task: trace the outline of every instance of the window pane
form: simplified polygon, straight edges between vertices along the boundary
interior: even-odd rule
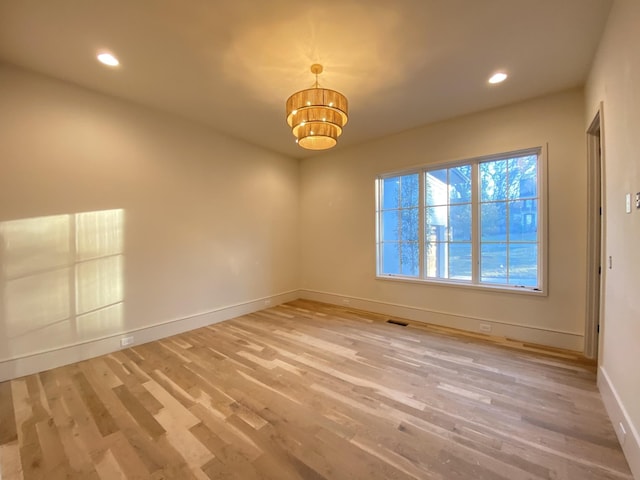
[[[507,160],[494,161],[484,162],[480,164],[480,177],[481,201],[485,201],[502,200],[506,199],[507,175],[507,168],[508,164]]]
[[[419,235],[419,212],[418,208],[412,208],[410,209],[405,209],[401,210],[401,239],[404,241],[418,241]]]
[[[426,205],[443,205],[447,204],[448,193],[447,195],[448,188],[447,181],[447,169],[441,170],[429,171],[426,175]]]
[[[509,284],[514,285],[533,286],[537,286],[537,268],[538,258],[537,245],[534,243],[522,243],[520,244],[510,244],[509,249]]]
[[[449,237],[451,241],[471,241],[471,204],[465,205],[457,205],[449,207],[449,227],[450,225]]]
[[[532,156],[520,157],[509,160],[509,198],[516,198],[537,197],[537,156]]]
[[[449,169],[449,203],[467,203],[471,202],[471,165],[465,165],[458,167]]]
[[[523,200],[517,201],[509,202],[509,235],[510,241],[537,241],[537,212],[538,204],[537,200]]]
[[[484,242],[490,241],[494,242],[507,241],[506,214],[506,202],[499,202],[497,203],[486,203],[481,205],[481,217],[480,221],[481,227],[481,241]]]
[[[419,174],[411,174],[383,179],[382,206],[380,231],[381,251],[381,274],[411,275],[415,276],[419,274],[419,247],[417,243],[419,234]],[[410,244],[409,241],[416,243]]]
[[[482,282],[507,284],[507,243],[483,243],[481,246],[481,260],[480,265]]]
[[[395,242],[391,242],[387,243],[383,243],[382,254],[383,255],[382,262],[382,274],[400,274],[400,255],[399,244]]]
[[[419,203],[419,179],[418,174],[414,174],[401,177],[401,207],[405,208],[408,207],[417,207]]]
[[[401,243],[401,272],[403,275],[416,276],[419,274],[419,248],[417,242],[410,243]]]
[[[425,213],[425,219],[427,227],[427,233],[434,234],[436,227],[438,230],[438,234],[437,241],[445,241],[446,229],[448,225],[447,219],[448,221],[447,206],[443,206],[439,207],[427,207]]]
[[[398,226],[399,210],[392,210],[388,211],[382,211],[382,241],[395,241],[399,240],[399,231]]]
[[[382,209],[391,209],[399,207],[399,193],[400,177],[394,177],[392,178],[385,178],[383,182],[383,193],[382,191],[383,202]]]
[[[449,278],[453,279],[468,280],[472,279],[472,261],[471,257],[472,253],[471,243],[451,243],[449,246]]]
[[[426,245],[425,257],[426,265],[426,275],[430,278],[448,278],[448,251],[449,243],[440,243],[432,242],[427,244]]]

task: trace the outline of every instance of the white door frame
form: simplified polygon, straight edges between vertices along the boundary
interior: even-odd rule
[[[587,260],[586,264],[587,268],[586,313],[584,344],[584,353],[587,358],[598,358],[602,353],[599,339],[604,333],[603,311],[604,301],[605,262],[603,261],[604,243],[604,216],[605,212],[604,203],[604,136],[602,110],[602,103],[599,108],[587,131]]]

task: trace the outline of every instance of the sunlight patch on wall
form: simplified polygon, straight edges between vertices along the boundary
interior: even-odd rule
[[[123,323],[124,223],[124,210],[117,209],[14,220],[0,223],[0,263],[2,270],[0,289],[2,304],[0,327],[0,358],[13,357],[109,335],[120,331]]]
[[[104,211],[76,214],[76,257],[78,262],[76,266],[76,315],[78,335],[82,338],[92,338],[119,330],[122,320],[123,284],[123,253],[124,214],[123,210]]]

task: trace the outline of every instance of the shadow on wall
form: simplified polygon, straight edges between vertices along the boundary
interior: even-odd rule
[[[124,259],[123,250],[124,228],[124,209],[114,209],[7,221],[0,223],[0,361],[37,353],[109,335],[122,330],[124,297],[123,279]]]

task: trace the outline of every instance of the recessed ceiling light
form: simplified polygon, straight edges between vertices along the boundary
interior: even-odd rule
[[[498,72],[493,75],[492,75],[488,81],[489,83],[494,84],[500,83],[507,79],[507,74],[502,72]]]
[[[117,58],[111,54],[104,52],[106,53],[101,53],[97,55],[97,59],[102,63],[109,66],[113,66],[114,67],[119,65],[119,62]]]

